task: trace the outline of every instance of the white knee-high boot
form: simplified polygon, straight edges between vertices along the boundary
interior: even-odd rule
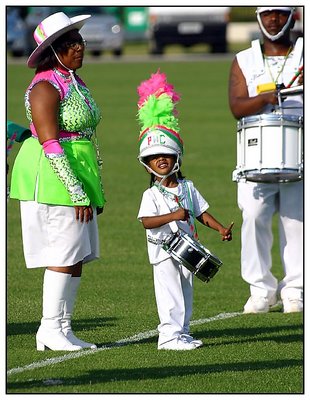
[[[78,289],[81,281],[81,277],[76,277],[72,276],[70,280],[70,284],[68,288],[68,295],[64,304],[64,311],[63,316],[61,322],[62,332],[71,343],[75,345],[79,346],[83,348],[87,348],[96,349],[97,347],[95,344],[86,342],[77,338],[72,331],[71,322],[75,301]]]
[[[64,304],[67,294],[69,283],[70,285],[71,274],[62,273],[46,269],[44,276],[43,289],[43,315],[41,320],[41,324],[39,328],[36,336],[37,350],[43,351],[47,348],[52,350],[67,351],[72,351],[81,350],[82,347],[74,345],[65,337],[61,330],[61,321],[63,314]]]

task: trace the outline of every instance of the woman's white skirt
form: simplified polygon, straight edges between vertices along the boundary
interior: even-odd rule
[[[57,267],[66,267],[74,265],[79,262],[87,263],[99,257],[99,242],[96,210],[94,208],[93,220],[87,223],[82,223],[76,220],[75,211],[75,207],[42,204],[34,201],[20,201],[22,231],[24,255],[27,268],[35,268],[52,266]]]

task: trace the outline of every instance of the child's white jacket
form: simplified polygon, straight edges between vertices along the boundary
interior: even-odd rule
[[[166,214],[174,211],[180,207],[189,210],[192,216],[191,220],[192,224],[196,218],[209,208],[209,205],[194,186],[192,181],[186,180],[180,180],[177,188],[169,188],[161,187],[165,190],[160,191],[156,185],[146,190],[143,194],[138,216],[139,221],[143,217],[148,217]],[[151,264],[156,264],[170,257],[170,256],[162,247],[160,243],[173,232],[169,223],[158,228],[150,229],[146,229],[147,244],[148,250],[149,260]],[[182,230],[191,236],[193,235],[190,224],[186,221],[177,221],[177,226]]]

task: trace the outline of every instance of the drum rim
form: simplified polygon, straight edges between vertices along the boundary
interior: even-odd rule
[[[281,173],[287,174],[292,173],[296,173],[300,174],[302,173],[302,169],[298,168],[280,168],[276,167],[270,168],[265,168],[265,167],[260,169],[258,168],[239,170],[241,172],[255,173],[262,174],[274,173],[274,174],[278,175]]]
[[[179,236],[186,238],[183,240],[186,240],[194,246],[197,250],[201,250],[202,252],[208,254],[206,255],[213,256],[214,258],[214,254],[202,244],[198,241],[192,238],[188,233],[181,231],[179,232]]]
[[[277,123],[281,122],[283,126],[285,121],[285,123],[291,123],[292,125],[296,124],[297,126],[302,125],[303,121],[303,116],[292,115],[288,114],[274,114],[270,113],[272,114],[264,114],[252,115],[244,117],[238,120],[238,130],[246,125],[257,123],[259,122],[261,126],[265,121],[266,125],[270,125],[271,124],[266,121],[271,122],[275,125],[281,126],[282,125]]]
[[[285,168],[281,169],[277,168],[263,168],[265,169],[239,170],[238,171],[236,179],[237,181],[244,180],[251,182],[262,183],[282,183],[297,182],[303,180],[303,170],[299,169],[295,169]],[[267,179],[268,176],[274,176],[275,179]]]

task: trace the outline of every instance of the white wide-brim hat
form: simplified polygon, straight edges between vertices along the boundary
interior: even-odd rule
[[[41,55],[44,50],[49,46],[58,38],[67,32],[75,29],[80,30],[85,23],[85,21],[91,17],[91,15],[83,15],[77,16],[70,18],[62,12],[58,12],[49,16],[40,23],[35,30],[33,36],[37,44],[37,47],[32,53],[29,57],[27,63],[28,67],[35,68],[38,64]]]

